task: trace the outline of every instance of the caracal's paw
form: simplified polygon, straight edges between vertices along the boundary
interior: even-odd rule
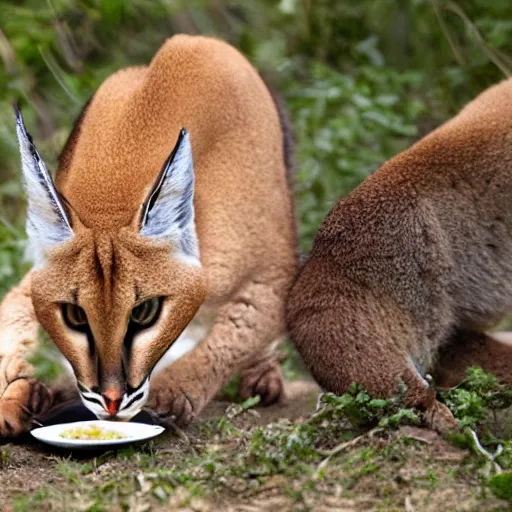
[[[284,395],[284,382],[280,363],[274,360],[266,360],[255,365],[241,372],[241,379],[239,393],[242,399],[246,399],[252,396],[260,395],[262,405],[271,405],[281,400]]]
[[[458,428],[458,423],[450,410],[447,406],[436,400],[435,400],[431,407],[424,412],[424,417],[427,427],[441,434],[446,434]]]
[[[0,399],[0,438],[11,437],[15,437],[29,430],[32,425],[33,418],[45,412],[50,407],[52,400],[51,393],[43,383],[33,378],[29,378],[19,377],[8,385]]]
[[[0,437],[14,437],[28,430],[31,426],[34,417],[45,412],[51,405],[51,393],[45,385],[33,378],[33,367],[21,356],[5,356],[0,361]]]
[[[182,427],[189,425],[197,416],[204,406],[204,401],[170,379],[158,378],[155,383],[152,383],[147,407],[159,417],[160,421],[164,424],[173,424]]]

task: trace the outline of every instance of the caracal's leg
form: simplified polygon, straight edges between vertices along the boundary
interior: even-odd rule
[[[169,367],[161,371],[152,382],[148,406],[164,419],[168,418],[180,425],[186,425],[192,421],[223,386],[238,372],[242,372],[242,393],[256,393],[261,395],[264,402],[269,403],[275,402],[281,397],[283,388],[281,371],[273,350],[277,339],[285,333],[284,312],[284,298],[287,288],[288,278],[277,279],[270,277],[250,280],[222,307],[209,333],[196,349],[184,356]]]
[[[51,394],[44,384],[35,380],[33,376],[33,367],[25,360],[26,354],[36,348],[38,341],[38,325],[31,299],[30,290],[30,272],[23,279],[20,284],[7,293],[0,305],[0,438],[16,436],[29,429],[34,416],[44,412],[51,404]]]
[[[241,372],[240,379],[239,395],[243,399],[258,395],[261,397],[260,405],[271,405],[281,400],[284,395],[284,381],[282,371],[282,363],[285,355],[280,353],[279,346],[284,337],[275,340],[263,351],[255,362]]]

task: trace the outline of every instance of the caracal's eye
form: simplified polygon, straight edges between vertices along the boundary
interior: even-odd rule
[[[62,304],[62,309],[63,317],[65,322],[68,327],[74,330],[83,331],[88,327],[88,323],[86,314],[84,310],[78,305],[69,303]]]
[[[133,309],[130,316],[130,321],[134,323],[140,327],[148,327],[154,323],[157,319],[160,313],[161,298],[154,297],[142,303],[134,308]]]

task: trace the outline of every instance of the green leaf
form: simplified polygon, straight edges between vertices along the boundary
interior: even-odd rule
[[[512,501],[512,472],[505,472],[503,473],[497,474],[492,477],[489,482],[489,486],[493,492],[498,498]]]

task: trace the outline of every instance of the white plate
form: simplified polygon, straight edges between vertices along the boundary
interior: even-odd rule
[[[128,444],[153,438],[162,433],[165,429],[159,426],[133,422],[119,422],[100,420],[92,420],[61,424],[37,428],[31,431],[32,436],[45,443],[56,446],[61,447],[77,449],[87,449],[99,447]],[[90,440],[68,439],[61,437],[61,433],[66,430],[81,427],[87,427],[93,425],[103,429],[113,430],[127,436],[121,439],[101,440]]]

